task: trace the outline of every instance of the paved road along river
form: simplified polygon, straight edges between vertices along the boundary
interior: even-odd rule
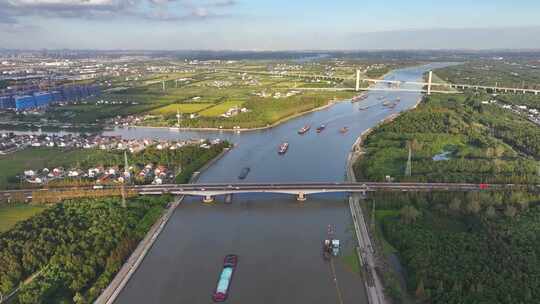
[[[324,195],[312,197],[303,205],[298,204],[293,197],[276,195],[242,195],[234,197],[232,206],[218,202],[214,205],[202,205],[198,200],[190,199],[178,208],[137,271],[120,294],[116,303],[209,303],[221,269],[223,257],[228,254],[239,254],[239,265],[231,286],[229,303],[351,303],[367,303],[365,292],[360,276],[353,272],[345,257],[335,259],[335,273],[321,257],[321,242],[327,232],[327,224],[335,225],[337,235],[344,243],[343,256],[352,254],[353,239],[352,222],[345,196],[338,195]],[[358,103],[342,102],[323,110],[302,116],[271,129],[243,133],[174,131],[165,129],[142,128],[117,130],[108,134],[120,134],[126,137],[183,138],[222,138],[234,142],[237,146],[200,176],[200,182],[238,182],[238,176],[243,166],[252,168],[244,182],[344,181],[347,156],[358,135],[390,115],[411,108],[420,97],[420,93],[372,92],[367,99]],[[430,65],[394,71],[385,78],[394,80],[419,81],[424,72],[434,67]],[[277,148],[282,141],[290,142],[289,151],[284,155],[278,155]],[[383,106],[381,95],[392,102],[399,97],[401,101],[392,109]],[[309,123],[313,129],[303,136],[297,135],[297,130]],[[327,128],[318,135],[314,129],[323,122]],[[344,134],[338,132],[344,125],[350,129]],[[337,279],[339,289],[333,280],[333,272]],[[368,105],[368,110],[359,110]]]

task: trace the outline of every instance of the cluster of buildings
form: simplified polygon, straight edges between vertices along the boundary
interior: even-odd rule
[[[68,102],[81,100],[91,96],[95,96],[100,95],[101,91],[98,85],[70,85],[55,88],[49,91],[36,91],[32,90],[18,91],[14,91],[6,90],[4,95],[0,95],[0,109],[11,109],[21,111],[47,107],[51,104]]]
[[[123,139],[117,136],[85,135],[75,135],[71,134],[61,135],[52,135],[44,134],[40,135],[26,134],[2,133],[0,136],[0,155],[3,155],[19,151],[27,148],[54,147],[69,149],[97,149],[110,151],[115,150],[125,150],[131,153],[139,152],[150,146],[155,146],[158,150],[167,149],[174,150],[188,144],[203,144],[198,140],[194,140],[178,142],[160,141],[149,139]]]
[[[128,170],[116,164],[108,166],[97,165],[86,168],[73,167],[69,168],[59,167],[35,169],[25,169],[18,177],[23,181],[35,184],[43,184],[53,181],[59,181],[69,179],[83,179],[97,184],[106,183],[124,182],[128,178],[133,182],[140,184],[160,184],[173,181],[176,175],[181,172],[181,167],[170,167],[170,165],[149,163],[145,164],[130,164],[128,155]],[[147,139],[127,140],[119,137],[103,136],[80,136],[68,135],[64,136],[46,135],[15,135],[10,133],[0,135],[0,154],[5,153],[4,147],[8,145],[12,147],[58,147],[88,149],[93,148],[105,150],[118,150],[133,153],[139,152],[149,147],[159,150],[176,150],[188,145],[196,145],[204,149],[210,149],[213,145],[220,144],[221,140],[217,139],[210,141],[199,139],[180,141],[171,141]]]
[[[25,182],[33,184],[44,184],[53,181],[59,181],[69,179],[83,179],[94,182],[97,184],[114,183],[122,183],[131,178],[135,182],[143,184],[161,184],[165,182],[173,181],[175,176],[173,171],[166,166],[162,165],[155,165],[150,163],[140,168],[131,166],[127,172],[122,168],[118,166],[97,166],[86,169],[78,168],[72,168],[68,169],[61,167],[56,167],[51,169],[47,168],[43,168],[38,170],[25,170],[20,176]],[[134,172],[137,172],[132,176],[130,175]]]
[[[481,103],[486,104],[494,104],[506,110],[508,110],[525,117],[530,121],[538,125],[540,125],[540,112],[539,110],[535,108],[531,108],[524,105],[512,105],[499,103],[495,100],[491,100],[489,101],[484,101]]]
[[[245,107],[241,108],[237,107],[233,107],[233,108],[228,109],[226,113],[220,115],[221,117],[228,118],[238,115],[240,113],[245,113],[250,111],[246,108]]]

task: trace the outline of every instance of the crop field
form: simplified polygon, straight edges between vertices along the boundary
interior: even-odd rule
[[[66,106],[53,106],[41,117],[25,117],[30,123],[44,118],[50,121],[77,123],[101,123],[119,116],[124,117],[129,115],[142,116],[149,114],[156,116],[145,120],[144,125],[166,127],[176,123],[175,115],[179,105],[180,112],[188,114],[201,113],[200,117],[182,123],[192,127],[233,126],[251,127],[267,125],[287,116],[310,110],[321,105],[320,101],[303,103],[297,101],[295,96],[284,96],[298,88],[311,88],[354,87],[354,71],[359,68],[366,75],[378,76],[395,65],[354,61],[343,61],[329,60],[306,62],[296,62],[284,60],[263,60],[257,61],[243,60],[238,62],[205,64],[182,67],[183,71],[162,72],[146,75],[141,78],[129,80],[122,77],[112,78],[109,86],[101,96],[90,98],[83,102]],[[231,118],[218,117],[232,107],[241,104],[253,113],[249,115],[242,114]],[[335,96],[352,97],[352,92],[341,94],[316,92],[326,103]],[[338,80],[318,80],[305,75],[332,77],[346,77],[346,81]],[[268,102],[252,102],[261,99]],[[299,95],[313,96],[304,92]]]
[[[234,100],[230,100],[212,107],[200,112],[201,117],[202,116],[211,117],[215,117],[225,113],[225,112],[231,108],[236,107],[234,106],[241,107],[244,103],[245,101]]]

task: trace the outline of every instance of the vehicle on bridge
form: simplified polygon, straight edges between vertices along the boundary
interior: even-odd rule
[[[238,259],[238,255],[227,255],[224,259],[224,263],[222,271],[220,275],[216,289],[213,295],[213,300],[216,302],[222,302],[226,300],[228,296],[231,280],[237,266]]]

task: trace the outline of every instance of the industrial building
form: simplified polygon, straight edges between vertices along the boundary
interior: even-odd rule
[[[63,102],[71,102],[81,100],[91,96],[99,96],[101,92],[100,86],[95,85],[72,85],[66,86],[58,87],[51,91],[29,91],[17,92],[17,94],[0,96],[0,109],[14,109],[18,111],[22,111],[37,108],[41,108],[46,107],[51,104]]]

